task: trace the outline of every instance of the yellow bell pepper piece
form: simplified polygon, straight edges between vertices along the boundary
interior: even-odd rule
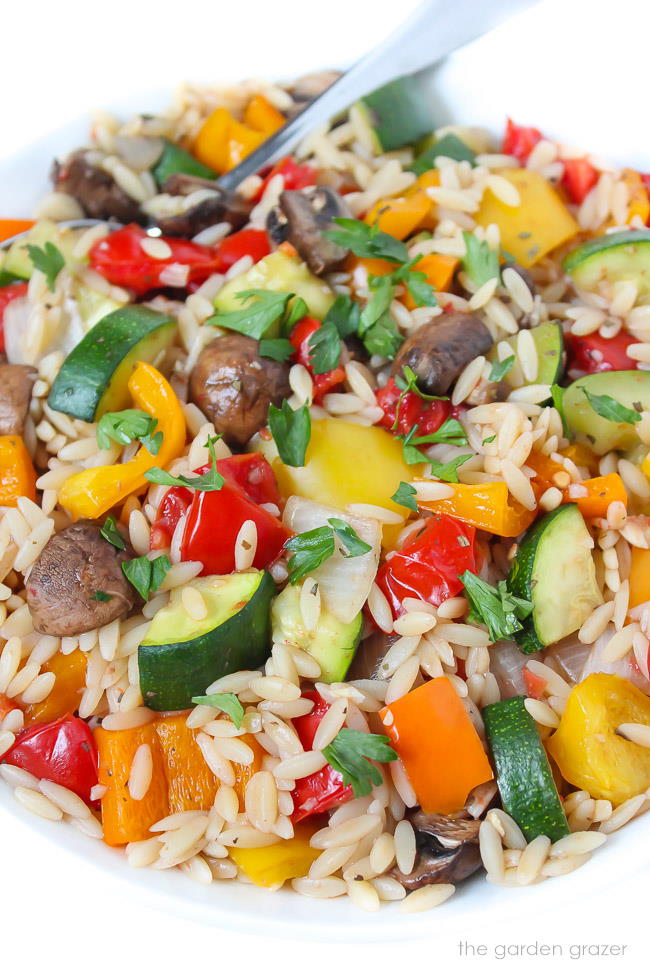
[[[622,173],[622,181],[627,185],[629,194],[627,218],[626,223],[629,223],[636,217],[640,218],[641,225],[645,226],[650,216],[650,199],[645,186],[638,172],[630,169],[624,169]]]
[[[228,143],[231,126],[235,120],[229,111],[223,108],[218,108],[208,117],[200,129],[193,146],[192,152],[200,162],[220,173],[224,173],[228,167]]]
[[[431,198],[421,189],[413,195],[380,200],[371,209],[364,218],[366,223],[372,225],[377,223],[381,231],[403,240],[419,227],[428,214],[433,204]]]
[[[431,169],[427,171],[419,176],[415,183],[407,189],[404,195],[408,198],[418,194],[430,187],[436,187],[440,186],[440,174],[438,170]],[[437,206],[427,194],[424,194],[428,197],[429,203],[428,202],[429,209],[417,227],[418,230],[434,230],[438,221],[437,210]]]
[[[163,439],[158,454],[154,456],[143,445],[131,460],[126,463],[91,468],[73,475],[64,482],[59,494],[59,503],[69,511],[74,520],[81,518],[97,518],[128,496],[147,485],[144,473],[153,466],[164,467],[181,454],[185,444],[185,421],[180,401],[163,375],[149,363],[138,362],[128,382],[128,388],[133,400],[134,406],[157,418],[159,424],[155,432],[162,431]]]
[[[230,126],[226,152],[226,171],[232,169],[257,148],[267,137],[268,133],[257,131],[233,119]]]
[[[632,608],[637,606],[650,600],[650,550],[633,547],[631,551],[631,564],[629,578],[630,591],[629,606]]]
[[[311,865],[321,851],[311,848],[308,843],[314,830],[305,826],[296,826],[294,838],[280,841],[270,846],[252,849],[244,849],[230,848],[230,857],[255,886],[270,887],[283,883],[287,880],[303,876],[307,874]]]
[[[405,508],[393,501],[391,496],[398,488],[400,481],[408,481],[422,471],[422,465],[409,466],[403,461],[401,445],[388,431],[377,427],[367,427],[336,419],[312,420],[312,432],[303,467],[291,467],[284,464],[279,457],[270,458],[283,497],[298,495],[316,502],[344,510],[347,504],[357,502],[378,505],[399,513],[406,520],[408,513]],[[261,439],[255,447],[269,456],[269,444]],[[384,544],[388,536],[384,528]]]
[[[548,751],[557,764],[564,778],[573,786],[587,790],[595,799],[608,799],[616,806],[650,787],[650,749],[629,741],[615,732],[622,723],[650,724],[650,699],[628,680],[612,674],[596,673],[590,675],[571,691],[558,729],[547,742]]]
[[[271,135],[285,124],[286,119],[263,95],[255,95],[249,102],[246,108],[244,116],[244,124],[255,130]]]
[[[476,223],[486,228],[490,224],[496,224],[500,231],[502,249],[512,255],[517,263],[526,268],[531,267],[545,255],[568,240],[579,232],[579,226],[551,184],[540,173],[525,169],[502,170],[501,175],[514,185],[520,196],[520,205],[516,207],[507,206],[489,190],[485,192],[481,205],[475,216]]]

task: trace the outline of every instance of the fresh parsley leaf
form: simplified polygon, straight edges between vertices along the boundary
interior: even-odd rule
[[[101,590],[97,590],[91,597],[92,601],[103,602],[107,602],[112,600],[113,596]]]
[[[617,423],[623,423],[634,424],[639,422],[642,418],[640,413],[633,409],[628,408],[607,394],[600,395],[592,394],[585,385],[578,387],[583,391],[592,409],[600,416],[607,420]]]
[[[237,729],[241,728],[242,721],[244,716],[244,708],[238,698],[234,693],[215,693],[209,695],[193,697],[192,703],[216,708],[227,714],[231,719]]]
[[[488,379],[492,382],[500,382],[513,366],[516,358],[514,354],[503,360],[493,364]]]
[[[422,392],[418,385],[418,378],[416,374],[410,366],[406,365],[402,369],[403,375],[395,377],[394,381],[396,386],[404,393],[413,392],[421,399],[425,401],[448,400],[449,396],[441,396]]]
[[[170,486],[177,486],[190,488],[199,491],[216,491],[221,489],[224,483],[224,477],[218,472],[216,456],[214,445],[220,437],[220,436],[209,437],[204,446],[208,448],[211,459],[210,469],[205,473],[191,478],[184,475],[172,476],[166,471],[158,467],[149,468],[143,475],[148,482]]]
[[[394,286],[387,275],[382,278],[373,280],[378,281],[369,300],[364,307],[360,317],[359,334],[363,337],[366,332],[388,311],[394,294]]]
[[[417,493],[415,488],[407,482],[401,481],[398,488],[391,498],[394,502],[410,509],[414,511],[418,510],[415,498]]]
[[[42,248],[36,245],[27,245],[27,251],[30,259],[34,267],[39,270],[45,275],[49,291],[54,292],[56,280],[59,274],[65,265],[65,260],[61,252],[51,241],[47,241]]]
[[[461,446],[468,443],[465,431],[459,421],[452,417],[448,417],[438,429],[433,433],[417,437],[418,426],[416,423],[407,434],[401,438],[403,442],[403,456],[406,463],[410,465],[420,463],[432,463],[430,459],[417,447],[426,444],[443,443]],[[441,465],[443,468],[447,465]]]
[[[365,554],[371,550],[372,546],[361,539],[353,528],[346,522],[341,519],[333,517],[328,519],[328,523],[343,546],[343,550],[340,550],[342,555],[347,558],[356,557]]]
[[[362,258],[378,258],[397,263],[405,263],[408,259],[408,252],[406,246],[396,238],[379,230],[378,225],[370,226],[363,221],[347,218],[334,218],[335,228],[324,232],[324,236]]]
[[[285,543],[285,548],[293,553],[288,560],[289,580],[290,584],[294,584],[309,575],[335,552],[334,531],[328,526],[322,526],[294,536]]]
[[[431,473],[440,480],[449,483],[458,483],[458,468],[475,455],[467,454],[458,457],[446,463],[442,463],[435,460],[428,460],[431,466]]]
[[[434,288],[428,283],[426,274],[421,271],[413,270],[414,266],[420,259],[420,254],[416,256],[391,272],[383,275],[374,276],[369,279],[369,287],[373,290],[390,285],[393,290],[400,283],[404,284],[416,304],[421,305],[433,306],[437,304]]]
[[[125,542],[121,534],[117,528],[116,522],[114,516],[108,516],[100,530],[100,534],[110,543],[116,548],[120,550],[125,550],[126,546]]]
[[[297,295],[290,296],[290,300],[285,315],[281,324],[281,331],[284,336],[288,335],[295,324],[309,313],[308,307],[303,298]]]
[[[391,762],[397,759],[397,754],[391,746],[387,736],[368,733],[347,728],[342,728],[331,743],[323,749],[323,753],[331,766],[343,775],[343,784],[352,786],[355,797],[361,797],[370,794],[373,785],[380,785],[382,781],[381,773],[371,764],[370,759],[380,762]]]
[[[470,619],[475,622],[481,622],[487,625],[491,641],[495,642],[508,637],[523,628],[521,621],[527,618],[533,610],[533,603],[515,596],[509,592],[505,581],[500,581],[495,588],[468,570],[458,577],[464,585],[471,611]]]
[[[293,346],[289,340],[285,338],[275,338],[273,339],[261,339],[259,343],[259,352],[260,356],[269,358],[279,362],[285,362],[294,354],[295,350]]]
[[[315,374],[323,374],[333,370],[339,366],[342,347],[341,340],[335,324],[331,322],[324,322],[309,338],[308,343],[311,371]]]
[[[367,352],[371,355],[377,355],[387,359],[393,359],[403,342],[403,338],[390,314],[387,312],[379,318],[361,337]]]
[[[122,572],[144,600],[148,599],[151,593],[156,591],[162,583],[167,572],[171,567],[171,563],[166,554],[151,560],[143,556],[122,562]]]
[[[336,328],[339,335],[342,338],[357,334],[359,328],[361,312],[361,306],[356,302],[347,294],[339,294],[336,298],[326,315],[323,321],[323,325],[333,324]]]
[[[466,247],[466,254],[461,260],[463,268],[475,287],[477,289],[495,277],[500,278],[498,254],[489,247],[486,241],[480,241],[473,233],[464,231],[463,236]]]
[[[268,424],[282,461],[289,466],[296,467],[304,467],[306,451],[311,437],[311,419],[308,406],[303,405],[293,410],[287,401],[283,400],[280,408],[270,403],[268,417]]]
[[[485,445],[494,442],[496,439],[496,434],[486,438],[482,441],[482,445]]]
[[[564,390],[562,387],[556,384],[551,384],[551,393],[553,404],[559,415],[562,423],[564,437],[570,437],[570,429],[566,417],[563,404]]]
[[[158,420],[142,410],[132,409],[126,409],[118,412],[110,412],[103,415],[99,421],[96,433],[97,445],[104,450],[109,449],[112,441],[125,446],[138,439],[153,456],[159,452],[163,437],[162,432],[154,433]]]
[[[207,324],[212,325],[241,333],[255,339],[260,340],[270,328],[280,320],[285,315],[290,299],[294,296],[290,293],[281,293],[259,289],[249,289],[236,294],[236,298],[247,302],[246,306],[240,310],[225,312],[218,312],[207,320]]]

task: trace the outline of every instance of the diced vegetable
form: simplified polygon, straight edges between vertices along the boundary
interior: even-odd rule
[[[502,249],[510,254],[516,262],[526,268],[531,267],[549,252],[564,243],[579,232],[579,226],[549,182],[538,172],[526,169],[504,170],[501,175],[514,185],[520,196],[520,205],[516,207],[507,206],[488,189],[474,220],[483,228],[493,223],[499,227]]]
[[[192,618],[184,607],[181,591],[176,589],[167,605],[156,613],[138,651],[140,684],[146,706],[158,711],[175,710],[191,707],[193,697],[203,695],[207,687],[220,677],[241,670],[254,670],[264,662],[270,650],[270,604],[276,589],[271,576],[266,572],[250,570],[227,576],[208,576],[193,582],[206,607],[207,615],[199,620]]]
[[[556,642],[580,628],[590,614],[603,600],[596,581],[595,565],[591,551],[593,543],[580,511],[575,504],[565,504],[544,515],[530,528],[520,543],[508,579],[508,587],[514,595],[532,602],[534,611],[523,622],[523,628],[513,635],[525,652],[530,653]]]
[[[642,225],[647,225],[650,214],[650,197],[642,176],[636,171],[629,169],[622,169],[621,180],[628,188],[628,207],[625,224],[630,224],[633,220],[640,221]],[[612,226],[616,222],[612,221]]]
[[[447,292],[450,288],[455,271],[458,265],[458,259],[446,255],[433,253],[424,256],[413,266],[413,270],[425,273],[427,283],[436,291]],[[408,291],[403,301],[411,311],[417,305]]]
[[[204,122],[194,142],[193,153],[203,164],[221,174],[227,172],[258,147],[266,138],[266,132],[256,130],[247,125],[237,121],[226,108],[217,108]]]
[[[246,108],[244,115],[244,124],[255,130],[262,132],[268,135],[272,134],[284,125],[286,118],[263,95],[257,94],[251,98]]]
[[[410,167],[418,176],[435,167],[435,161],[437,157],[445,157],[461,161],[466,161],[474,166],[476,155],[471,148],[453,133],[448,133],[440,138],[434,136],[424,140],[419,153]]]
[[[633,547],[631,550],[631,564],[629,576],[630,594],[629,603],[630,607],[635,607],[650,600],[650,550]]]
[[[0,241],[5,241],[12,237],[31,229],[34,225],[34,220],[12,219],[5,219],[0,219]]]
[[[292,795],[294,803],[293,822],[297,823],[308,816],[325,812],[334,806],[353,798],[353,787],[343,785],[343,775],[328,764],[317,772],[297,780]],[[293,724],[304,749],[308,751],[312,749],[315,735],[319,725],[331,706],[315,691],[304,691],[302,696],[314,702],[314,707],[310,713],[294,719]]]
[[[433,501],[419,501],[419,506],[430,511],[452,515],[470,525],[504,537],[515,537],[528,528],[534,519],[536,513],[527,509],[509,495],[507,485],[500,481],[474,485],[458,484],[453,485],[454,495],[449,498]],[[415,481],[424,480],[416,477]]]
[[[514,156],[523,164],[527,161],[528,157],[536,145],[543,138],[542,134],[537,128],[518,125],[508,117],[506,124],[506,129],[502,146],[502,153]]]
[[[0,288],[0,354],[5,352],[5,345],[3,321],[5,310],[9,304],[18,298],[26,297],[28,286],[27,282],[19,282],[17,283],[8,283]]]
[[[87,803],[91,804],[90,791],[97,782],[98,757],[92,733],[84,720],[67,714],[55,721],[35,724],[19,733],[13,746],[2,756],[2,761],[19,767],[39,778],[47,779],[74,792]]]
[[[380,716],[393,745],[405,769],[420,805],[426,814],[450,814],[463,808],[470,792],[477,786],[492,779],[493,773],[479,737],[457,693],[447,677],[441,677],[429,680],[382,710]]]
[[[377,152],[388,152],[415,142],[430,132],[434,127],[429,100],[423,94],[420,81],[414,76],[405,76],[392,81],[362,98],[355,106],[360,117],[365,120]]]
[[[567,371],[575,370],[579,372],[588,374],[611,371],[633,370],[637,368],[638,363],[627,355],[627,347],[635,340],[628,332],[622,329],[616,336],[609,338],[604,338],[597,331],[584,336],[578,336],[570,333],[565,337],[568,345],[568,356]]]
[[[298,164],[292,156],[287,156],[272,167],[265,177],[254,199],[260,200],[273,177],[279,175],[283,176],[283,190],[297,190],[316,185],[318,178],[318,172],[314,167],[303,164]]]
[[[598,171],[586,158],[564,159],[564,172],[562,178],[562,185],[566,187],[572,202],[580,205],[598,180]]]
[[[529,842],[541,835],[546,836],[553,842],[568,834],[569,829],[550,766],[534,720],[525,708],[523,695],[489,705],[483,710],[486,732],[496,769],[496,777],[504,809],[516,822]]]
[[[564,367],[564,337],[561,324],[557,321],[547,321],[529,330],[534,342],[538,359],[538,370],[536,375],[530,382],[535,384],[551,385],[560,381]],[[517,349],[517,336],[506,340],[516,355]],[[495,346],[489,357],[494,362],[499,361]],[[509,372],[505,372],[504,378],[508,381]],[[522,375],[521,385],[526,385]]]
[[[69,654],[57,653],[41,667],[41,673],[53,673],[57,679],[53,688],[43,702],[35,704],[28,704],[25,708],[25,724],[53,721],[77,710],[81,700],[81,695],[86,685],[86,669],[88,661],[87,655],[78,649]]]
[[[280,840],[271,846],[249,849],[230,848],[230,857],[254,885],[261,887],[273,887],[288,880],[306,875],[311,865],[321,851],[310,847],[309,841],[315,830],[306,826],[296,828],[293,838],[286,840]]]
[[[635,282],[640,298],[650,294],[650,230],[642,229],[618,231],[590,239],[568,254],[563,262],[564,269],[578,287],[585,291],[595,291],[606,294],[611,294],[611,286],[618,281],[630,281]]]
[[[36,475],[30,455],[21,436],[16,435],[8,436],[0,436],[0,506],[16,507],[18,498],[26,497],[35,502],[36,494]]]
[[[345,381],[345,369],[339,364],[334,368],[323,373],[314,373],[312,365],[313,351],[311,347],[312,337],[321,327],[322,323],[317,318],[305,317],[296,324],[291,332],[290,341],[295,350],[295,361],[305,366],[312,376],[314,393],[314,402],[320,404],[327,393],[333,391]]]
[[[612,473],[607,475],[584,479],[579,485],[569,485],[561,488],[564,502],[575,502],[584,518],[605,517],[610,503],[618,500],[627,505],[627,492],[619,474]],[[563,465],[547,456],[536,451],[531,451],[527,463],[535,472],[531,480],[535,493],[539,497],[550,487],[559,487],[554,478],[559,474],[565,476],[566,470]]]
[[[131,494],[147,484],[144,473],[153,466],[158,465],[163,467],[179,456],[185,443],[185,419],[180,403],[168,382],[153,366],[139,361],[128,382],[128,388],[136,407],[158,419],[157,431],[162,432],[163,437],[159,452],[153,457],[143,445],[131,460],[126,463],[90,468],[73,475],[65,481],[59,493],[59,503],[68,510],[74,519],[83,517],[97,518]]]
[[[30,227],[27,234],[10,245],[7,250],[3,265],[3,270],[23,279],[30,279],[35,267],[30,257],[28,247],[44,248],[49,244],[54,246],[66,263],[74,263],[73,249],[81,231],[70,228],[61,227],[49,220],[39,220]]]
[[[152,172],[158,186],[162,188],[167,179],[174,174],[180,173],[207,179],[217,179],[217,173],[212,169],[206,166],[180,146],[168,140],[164,140],[164,146],[162,154]]]
[[[161,747],[162,767],[159,772],[166,780],[169,810],[169,814],[198,809],[209,809],[213,803],[216,791],[219,783],[205,761],[196,740],[196,731],[187,726],[187,714],[167,715],[156,720],[154,725],[156,734]]]
[[[246,300],[237,297],[240,292],[256,289],[282,293],[295,293],[304,300],[311,314],[318,318],[324,318],[335,298],[327,283],[311,273],[305,264],[295,257],[290,257],[281,250],[277,250],[254,265],[250,269],[230,280],[217,294],[214,301],[217,312],[239,311],[246,306]]]
[[[377,224],[381,231],[402,240],[410,236],[420,225],[431,209],[433,200],[423,191],[422,191],[411,196],[395,197],[383,199],[377,202],[366,215],[365,222],[371,225]]]
[[[586,376],[573,382],[564,392],[563,401],[566,420],[576,440],[589,446],[600,456],[614,449],[628,450],[640,443],[635,423],[630,422],[625,411],[620,414],[626,419],[616,420],[608,419],[595,411],[593,397],[609,397],[626,410],[639,414],[650,407],[650,373],[640,370],[602,372]]]
[[[377,403],[385,413],[378,423],[383,427],[402,436],[406,435],[417,425],[417,436],[423,436],[436,432],[450,415],[451,409],[449,401],[444,399],[425,400],[416,392],[402,390],[391,376],[386,385],[377,391],[376,396]]]
[[[596,673],[591,675],[571,690],[559,727],[547,743],[548,751],[557,763],[565,779],[575,787],[587,790],[595,799],[606,799],[617,805],[650,788],[650,749],[629,741],[616,732],[620,725],[628,723],[650,724],[650,698],[628,681],[616,675]]]
[[[268,237],[265,231],[253,228],[245,228],[227,236],[216,246],[219,265],[218,270],[222,273],[226,272],[238,261],[243,257],[249,256],[256,264],[270,253],[270,247]]]

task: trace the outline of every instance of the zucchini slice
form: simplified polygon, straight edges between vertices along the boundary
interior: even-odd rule
[[[208,576],[194,580],[192,584],[202,595],[208,610],[206,618],[200,621],[192,619],[183,607],[180,588],[173,593],[168,605],[156,613],[138,651],[140,685],[145,705],[157,711],[180,710],[192,707],[192,697],[203,695],[209,685],[222,676],[241,670],[255,670],[266,660],[270,651],[270,606],[277,587],[267,571],[250,570],[223,576]]]
[[[563,374],[565,358],[564,349],[564,338],[561,324],[554,320],[549,320],[529,330],[536,348],[538,360],[538,371],[531,384],[551,385],[558,382]],[[516,363],[504,377],[507,383],[511,377],[517,386],[527,384],[519,367]],[[496,345],[488,356],[492,362],[499,362]],[[506,340],[516,356],[516,336]],[[514,370],[519,371],[516,377]]]
[[[169,316],[141,305],[132,305],[114,310],[99,321],[67,356],[54,382],[48,398],[48,404],[52,409],[88,422],[96,421],[106,412],[120,410],[128,406],[130,401],[127,384],[134,365],[138,361],[153,362],[170,343],[177,322]]]
[[[568,834],[569,829],[545,750],[533,719],[526,709],[523,695],[488,705],[483,712],[486,734],[495,765],[497,782],[504,810],[514,819],[529,842],[541,835],[547,836],[553,843]]]
[[[430,106],[431,100],[426,95],[416,77],[411,75],[396,79],[362,98],[356,105],[360,116],[367,124],[377,152],[388,152],[413,143],[430,133],[435,128]]]
[[[508,578],[508,587],[513,594],[533,602],[532,614],[523,621],[523,629],[515,633],[514,638],[525,653],[532,653],[558,641],[576,631],[603,600],[596,579],[595,566],[591,550],[592,540],[583,518],[576,504],[570,503],[561,506],[538,519],[526,533],[521,541]]]
[[[639,296],[650,296],[650,229],[638,229],[636,230],[623,230],[608,234],[589,240],[568,254],[563,262],[564,270],[570,275],[577,287],[585,291],[598,291],[601,284],[609,286],[615,282],[627,280],[632,281],[637,285]]]
[[[277,250],[255,264],[246,271],[227,282],[215,296],[214,305],[218,312],[238,311],[245,307],[247,299],[238,298],[239,292],[254,289],[259,289],[282,293],[293,293],[304,299],[311,315],[323,319],[334,301],[334,295],[327,283],[313,275],[306,264]],[[270,337],[278,333],[272,329],[267,332],[265,337]]]
[[[450,132],[437,139],[434,134],[424,140],[419,152],[409,169],[418,176],[430,170],[435,168],[435,159],[440,156],[450,158],[460,162],[467,161],[473,166],[476,160],[476,155],[471,148],[456,135]]]
[[[642,370],[623,370],[591,374],[576,380],[564,391],[563,404],[567,422],[578,441],[588,445],[596,454],[603,455],[614,449],[625,451],[638,445],[640,441],[634,424],[609,420],[601,416],[591,407],[584,390],[593,395],[608,395],[622,405],[639,413],[650,408],[650,373]]]

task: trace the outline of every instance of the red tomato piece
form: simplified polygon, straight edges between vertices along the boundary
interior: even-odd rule
[[[532,672],[525,666],[522,670],[522,674],[526,689],[527,696],[537,699],[541,699],[547,684],[545,680]]]
[[[387,384],[376,392],[377,404],[384,410],[384,414],[378,424],[401,435],[406,435],[417,423],[419,436],[435,432],[450,415],[451,409],[449,400],[438,400],[426,401],[413,392],[403,393],[395,383],[394,379],[390,378]]]
[[[306,777],[297,780],[292,795],[294,802],[294,811],[291,818],[296,823],[311,815],[324,812],[333,806],[349,800],[354,796],[352,787],[343,785],[343,775],[327,764],[321,770]],[[293,719],[294,728],[305,750],[311,750],[317,728],[331,706],[315,691],[303,691],[302,697],[314,701],[314,708],[309,714]]]
[[[564,161],[564,173],[561,182],[566,188],[572,201],[580,205],[598,180],[598,170],[585,158],[580,159],[570,159]]]
[[[292,156],[287,156],[272,167],[265,176],[261,185],[254,199],[259,200],[263,195],[271,179],[278,174],[284,177],[284,190],[299,190],[309,186],[316,185],[318,178],[317,170],[313,167],[308,165],[298,164]]]
[[[234,233],[223,239],[217,246],[217,255],[219,262],[219,271],[224,273],[244,256],[249,256],[253,259],[253,263],[257,263],[271,252],[266,231],[252,228],[247,228]]]
[[[627,347],[636,340],[627,332],[622,329],[617,335],[611,338],[604,338],[597,332],[582,337],[568,333],[565,337],[568,347],[568,360],[567,367],[568,371],[577,371],[588,374],[610,371],[633,370],[638,367],[638,362],[627,355]]]
[[[305,317],[294,326],[290,336],[290,341],[296,350],[293,359],[307,368],[313,380],[314,396],[314,402],[318,405],[326,394],[342,384],[345,379],[345,370],[341,365],[325,373],[314,373],[312,366],[312,354],[309,347],[310,340],[313,334],[320,328],[322,323],[317,318]]]
[[[86,803],[91,804],[90,791],[98,781],[98,754],[93,735],[85,721],[69,714],[49,723],[37,723],[19,733],[13,746],[4,756],[2,760],[25,770],[39,778],[47,779],[67,788],[79,795]]]
[[[405,597],[421,599],[437,606],[446,599],[462,591],[463,585],[459,577],[465,570],[476,572],[477,556],[475,542],[475,529],[448,515],[434,515],[427,520],[423,529],[399,551],[386,560],[379,570],[376,581],[388,599],[395,619],[403,612],[402,604]]]
[[[14,300],[27,294],[28,282],[16,282],[0,288],[0,353],[5,352],[5,347],[3,323],[4,313],[8,305]]]
[[[538,129],[531,127],[520,126],[514,123],[512,119],[508,118],[502,148],[503,153],[514,156],[523,163],[525,163],[536,144],[542,139],[542,134]]]

